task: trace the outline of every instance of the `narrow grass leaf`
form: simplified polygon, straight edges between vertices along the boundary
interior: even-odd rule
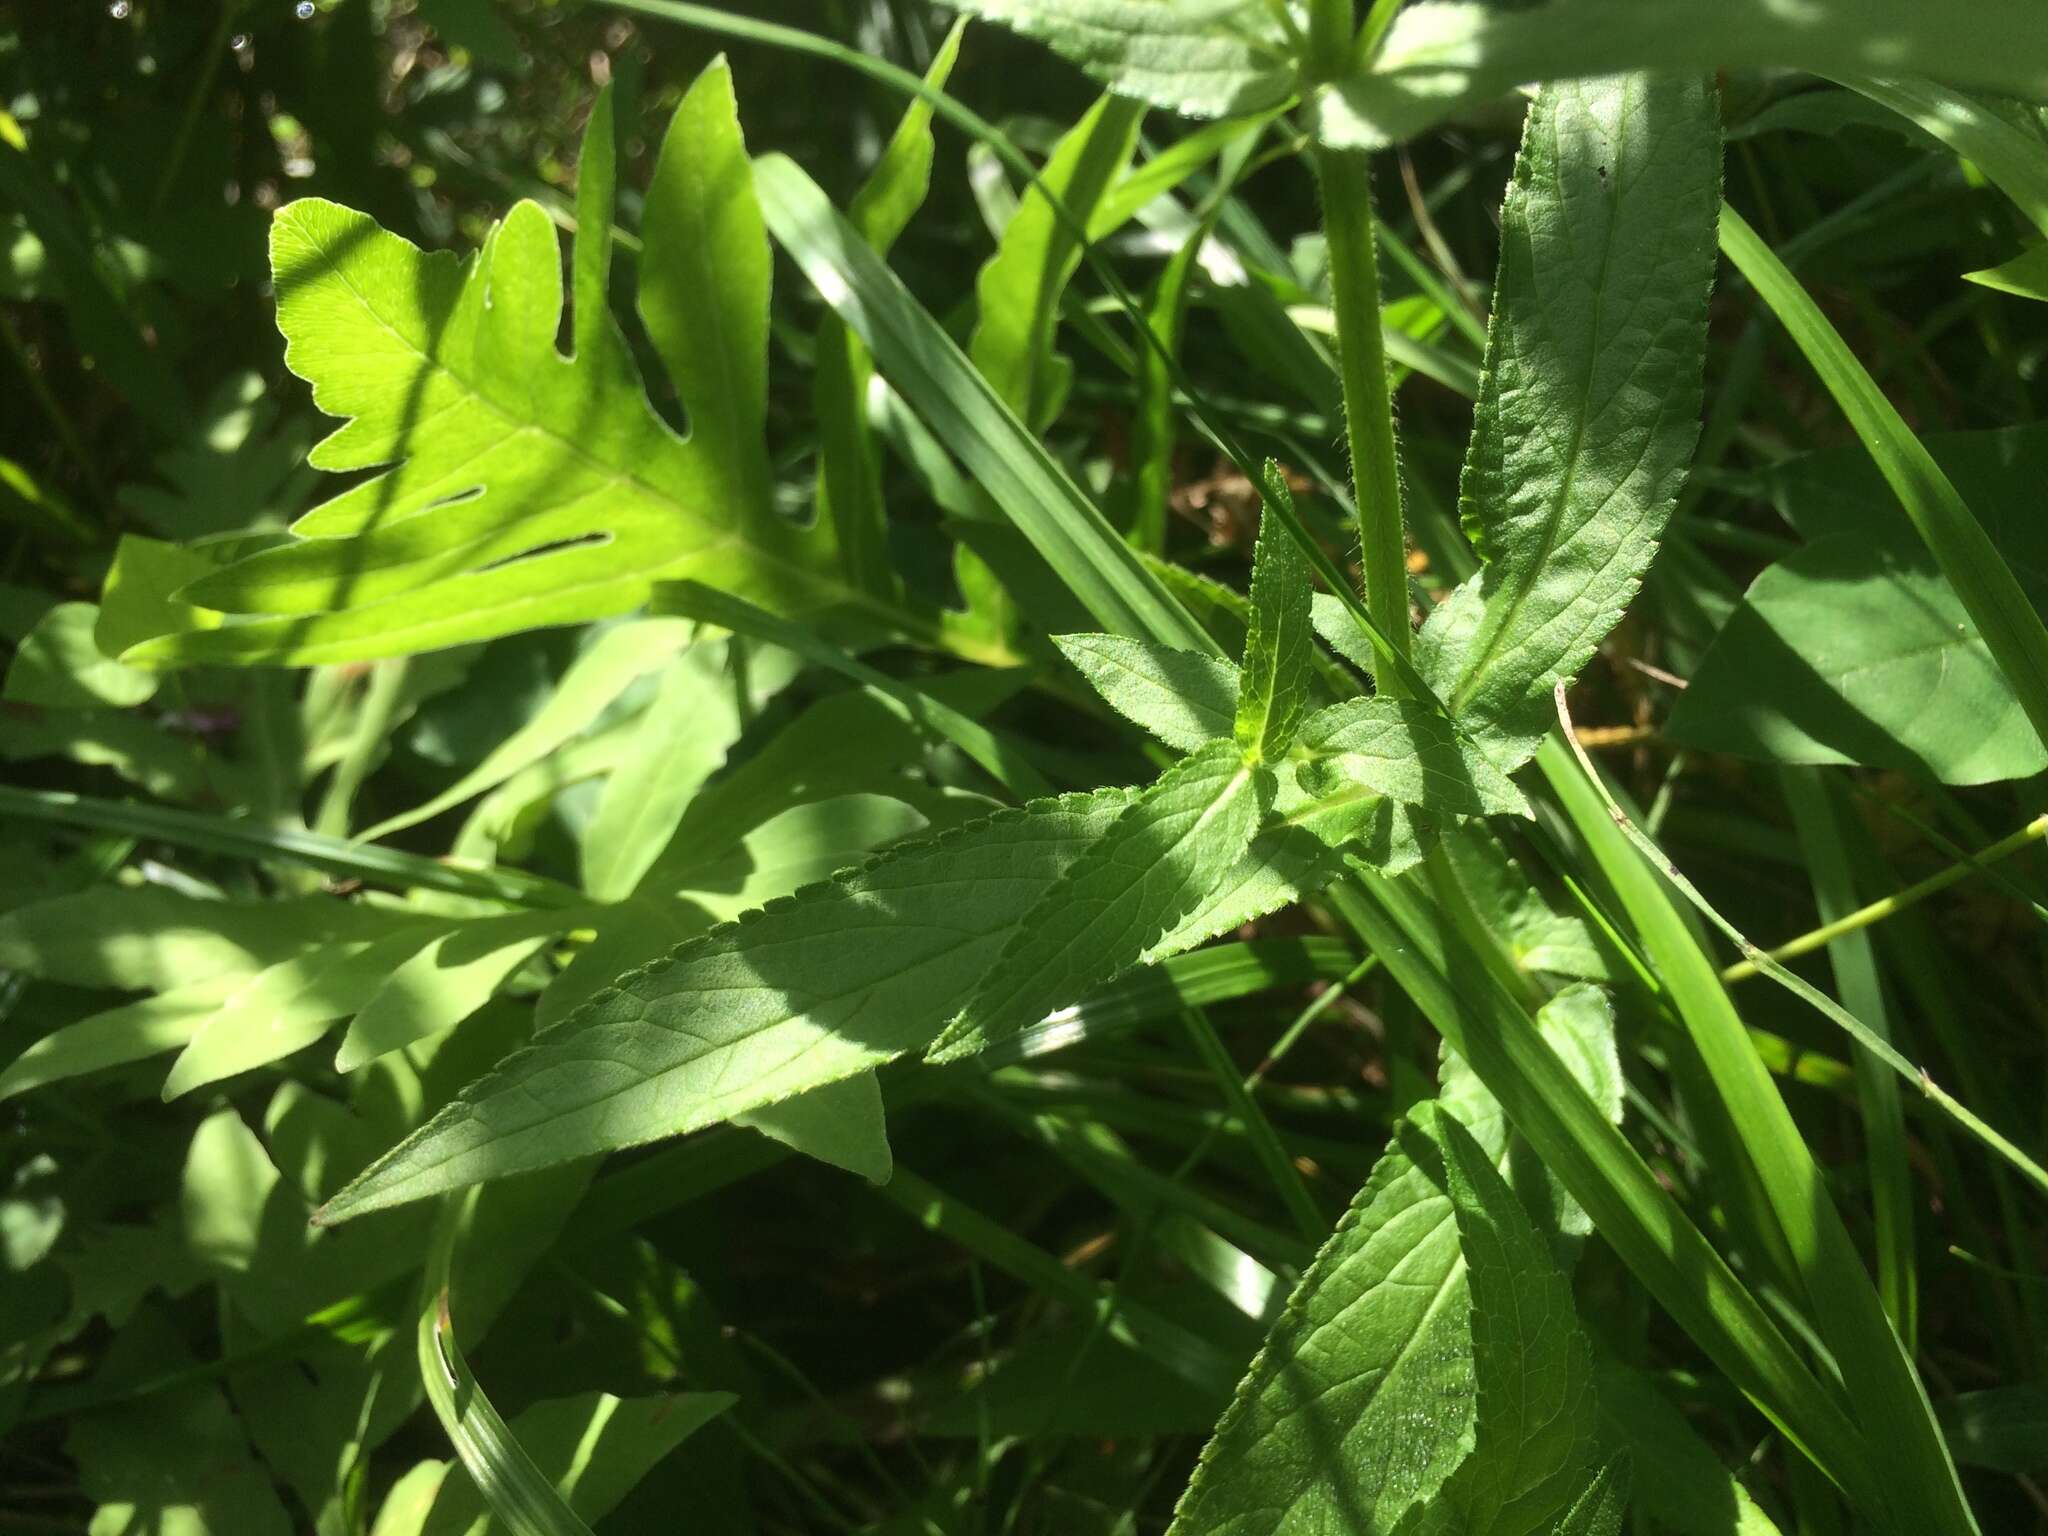
[[[755,164],[755,182],[770,229],[828,303],[866,343],[879,368],[1101,624],[1109,632],[1209,654],[1221,652],[1121,539],[1100,512],[935,322],[804,172],[784,156],[766,156]]]

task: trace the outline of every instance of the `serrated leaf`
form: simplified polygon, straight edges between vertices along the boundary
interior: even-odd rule
[[[961,1012],[925,1053],[929,1061],[942,1062],[970,1055],[1009,1037],[1144,958],[1151,945],[1178,926],[1241,861],[1274,794],[1268,772],[1245,763],[1233,743],[1218,741],[1195,752],[1167,772],[1040,896]]]
[[[1599,1444],[1591,1350],[1576,1321],[1569,1281],[1558,1269],[1547,1244],[1494,1164],[1497,1159],[1452,1115],[1436,1114],[1421,1123],[1442,1151],[1449,1196],[1470,1281],[1472,1363],[1477,1402],[1474,1449],[1444,1486],[1434,1507],[1413,1524],[1417,1532],[1457,1532],[1461,1536],[1528,1536],[1555,1531],[1591,1532],[1609,1529],[1606,1511],[1619,1512]]]
[[[499,1065],[327,1204],[322,1219],[331,1222],[530,1168],[687,1132],[871,1068],[923,1045],[965,1001],[1027,910],[1130,804],[1129,792],[1117,790],[1034,804],[894,853],[707,934],[620,982]]]
[[[1297,74],[1287,33],[1265,0],[966,0],[961,9],[1046,43],[1110,89],[1191,116],[1227,116],[1264,110],[1283,104],[1296,88]]]
[[[1464,739],[1446,717],[1417,702],[1376,697],[1348,701],[1321,709],[1302,724],[1297,745],[1303,756],[1296,773],[1304,789],[1313,795],[1332,798],[1364,791],[1412,805],[1437,818],[1506,814],[1530,816],[1527,799],[1478,747]]]
[[[1269,761],[1281,758],[1293,740],[1306,708],[1312,650],[1310,568],[1300,548],[1273,515],[1262,517],[1255,547],[1248,628],[1240,676],[1234,736],[1248,760]],[[1265,467],[1265,496],[1292,509],[1292,498],[1279,465],[1269,460]]]
[[[783,611],[812,611],[853,599],[834,574],[828,538],[789,523],[773,509],[764,437],[770,261],[726,65],[714,60],[685,95],[671,123],[645,200],[638,305],[645,332],[689,414],[690,436],[678,437],[653,408],[606,298],[610,243],[598,233],[576,247],[573,358],[555,350],[562,300],[560,243],[547,214],[531,201],[517,205],[469,263],[424,253],[357,212],[314,198],[287,205],[272,227],[273,265],[289,366],[313,385],[316,404],[347,422],[313,451],[315,466],[337,472],[391,466],[301,518],[295,541],[198,580],[184,596],[200,607],[249,617],[216,628],[143,642],[135,651],[142,660],[303,663],[401,654],[629,611],[657,579],[705,576]],[[597,233],[611,226],[612,128],[608,106],[594,113],[579,195],[579,227]]]
[[[1052,636],[1054,644],[1110,706],[1178,751],[1191,752],[1211,741],[1231,736],[1238,709],[1239,677],[1236,669],[1218,658],[1106,633]]]
[[[1482,384],[1460,492],[1464,521],[1486,565],[1432,614],[1417,640],[1416,664],[1455,718],[1507,769],[1525,762],[1551,721],[1553,686],[1575,676],[1630,602],[1676,500],[1697,437],[1720,173],[1717,104],[1708,85],[1675,75],[1547,86],[1533,103],[1502,217],[1502,248]]]
[[[1386,1536],[1415,1505],[1435,1492],[1469,1451],[1472,1419],[1468,1280],[1441,1168],[1418,1162],[1397,1143],[1383,1156],[1293,1293],[1219,1423],[1175,1514],[1168,1536],[1290,1536],[1335,1529],[1353,1536]],[[1503,1134],[1496,1119],[1487,1133]]]
[[[1673,740],[1712,751],[1787,763],[1853,763],[1918,772],[1955,785],[2030,777],[2048,766],[2048,752],[1953,589],[1921,552],[1908,549],[1904,560],[1866,534],[1832,536],[1806,546],[1761,573],[1703,658],[1667,722]]]
[[[1777,1526],[1767,1517],[1737,1479],[1645,1373],[1611,1360],[1601,1360],[1596,1366],[1596,1383],[1607,1439],[1626,1447],[1632,1463],[1634,1496],[1641,1514],[1678,1536],[1782,1536]]]

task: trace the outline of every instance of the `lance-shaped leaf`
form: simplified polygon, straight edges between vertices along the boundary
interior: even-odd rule
[[[1231,736],[1237,712],[1240,682],[1236,668],[1218,658],[1115,635],[1089,633],[1051,637],[1060,650],[1110,707],[1175,749],[1189,753],[1213,740]]]
[[[1046,43],[1113,91],[1192,116],[1229,116],[1283,105],[1296,88],[1297,75],[1286,31],[1268,0],[966,0],[960,8]]]
[[[1305,709],[1312,645],[1310,572],[1306,557],[1275,517],[1263,516],[1255,548],[1248,628],[1234,729],[1235,739],[1249,760],[1278,760],[1290,746]],[[1267,461],[1264,477],[1267,498],[1292,508],[1292,497],[1277,463]]]
[[[322,1219],[334,1221],[520,1171],[687,1132],[853,1075],[925,1044],[994,962],[1021,918],[1132,802],[1128,791],[1102,791],[1005,812],[950,835],[885,854],[857,872],[799,892],[680,946],[664,958],[626,976],[499,1065],[327,1204]]]
[[[1302,724],[1297,746],[1307,755],[1296,772],[1301,785],[1311,794],[1329,798],[1363,789],[1444,817],[1498,814],[1530,815],[1528,803],[1519,790],[1480,749],[1461,736],[1447,718],[1417,702],[1376,697],[1351,700],[1321,709]]]
[[[1547,1243],[1496,1166],[1496,1160],[1453,1115],[1431,1114],[1422,1123],[1442,1153],[1445,1181],[1470,1282],[1471,1351],[1477,1409],[1474,1448],[1429,1507],[1405,1523],[1404,1536],[1538,1536],[1563,1526],[1572,1531],[1600,1530],[1600,1513],[1612,1502],[1615,1478],[1600,1451],[1590,1345],[1577,1325],[1569,1280],[1558,1270]]]
[[[1241,860],[1274,793],[1270,772],[1246,763],[1232,742],[1215,742],[1186,757],[1148,789],[1096,844],[1041,895],[959,1016],[926,1052],[935,1063],[958,1059],[1005,1039],[1140,961],[1151,946],[1200,905]]]
[[[1633,77],[1545,88],[1531,108],[1516,172],[1502,212],[1502,248],[1480,397],[1461,487],[1463,520],[1486,565],[1431,616],[1418,641],[1416,663],[1453,715],[1508,769],[1525,762],[1551,720],[1553,685],[1576,674],[1623,613],[1649,564],[1689,463],[1698,431],[1707,306],[1720,189],[1716,104],[1707,85],[1687,77]]]
[[[614,155],[609,109],[595,112],[582,159],[574,272],[574,356],[556,350],[563,297],[559,237],[539,205],[520,202],[468,262],[421,251],[357,212],[314,198],[290,204],[272,226],[272,256],[288,365],[312,385],[316,404],[347,422],[313,451],[313,464],[335,473],[390,466],[300,519],[294,540],[197,580],[183,594],[192,604],[248,618],[143,642],[131,654],[153,662],[311,663],[406,653],[626,611],[643,602],[653,579],[699,576],[785,612],[815,610],[852,600],[836,578],[829,540],[776,514],[764,438],[770,258],[726,65],[715,61],[686,94],[670,127],[646,198],[637,303],[646,333],[689,417],[689,436],[678,436],[653,407],[607,300]]]

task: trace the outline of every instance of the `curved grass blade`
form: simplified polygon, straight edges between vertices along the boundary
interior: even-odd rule
[[[755,162],[755,183],[769,228],[825,299],[867,346],[882,373],[950,449],[1101,624],[1109,632],[1212,655],[1219,653],[1213,641],[1156,579],[1071,478],[800,167],[783,155],[768,155]]]

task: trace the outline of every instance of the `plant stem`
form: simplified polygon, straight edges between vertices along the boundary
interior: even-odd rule
[[[1367,603],[1375,622],[1405,658],[1408,652],[1410,626],[1401,492],[1395,429],[1380,320],[1380,291],[1368,162],[1362,154],[1317,148],[1315,162],[1322,193],[1348,440],[1352,463]],[[1406,693],[1400,677],[1384,668],[1376,681],[1381,694],[1398,697]]]
[[[1959,882],[1971,873],[2016,853],[2033,842],[2048,839],[2048,815],[2043,815],[1973,856],[1887,897],[1861,907],[1767,952],[1768,959],[1780,962],[1809,953],[1845,935],[1884,920]],[[1722,980],[1731,984],[1757,975],[1761,968],[1755,961],[1746,960],[1730,965],[1722,971]]]
[[[402,657],[373,664],[359,707],[354,733],[345,753],[336,766],[312,828],[316,834],[336,838],[347,837],[354,798],[371,769],[386,748],[409,668],[409,658]]]

